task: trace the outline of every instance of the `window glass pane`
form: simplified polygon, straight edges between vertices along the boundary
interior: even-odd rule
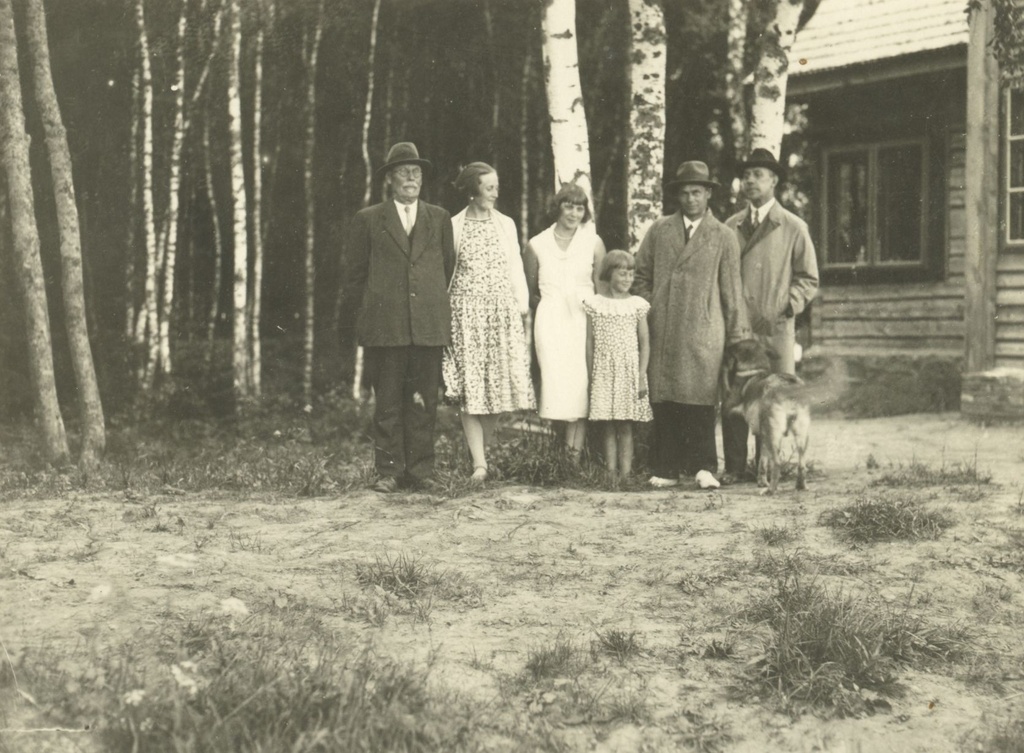
[[[922,167],[923,155],[921,145],[904,145],[880,148],[878,152],[877,209],[879,261],[919,261],[922,256],[922,229],[923,207]]]
[[[867,247],[868,243],[867,228],[868,214],[867,151],[832,155],[829,159],[828,192],[828,232],[827,261],[834,264],[867,263]]]
[[[1010,162],[1009,171],[1010,187],[1024,187],[1024,140],[1019,140],[1009,142],[1009,158]]]
[[[1009,240],[1014,241],[1024,241],[1024,193],[1011,193],[1008,198],[1009,222]]]
[[[1010,119],[1010,135],[1024,135],[1024,90],[1011,90],[1009,97]]]

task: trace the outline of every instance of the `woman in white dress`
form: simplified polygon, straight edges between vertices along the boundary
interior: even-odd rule
[[[524,326],[528,315],[528,295],[516,228],[513,220],[495,209],[499,191],[498,175],[492,166],[475,161],[463,168],[455,183],[456,189],[468,199],[468,206],[452,219],[456,264],[449,290],[452,312],[452,344],[443,351],[442,367],[447,399],[460,404],[462,424],[474,466],[472,480],[482,483],[489,475],[486,454],[494,435],[499,414],[519,410],[533,410],[535,403],[529,372],[530,359]]]
[[[564,441],[570,452],[578,456],[584,446],[588,409],[588,377],[586,361],[587,318],[582,303],[604,284],[598,281],[600,266],[605,253],[605,246],[594,229],[586,193],[576,184],[565,184],[554,198],[556,222],[529,241],[524,256],[524,260],[531,307],[535,309],[534,340],[541,377],[539,416],[564,424]]]

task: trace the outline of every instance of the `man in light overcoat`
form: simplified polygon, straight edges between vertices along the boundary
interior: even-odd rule
[[[767,149],[753,149],[749,159],[739,165],[743,191],[749,206],[730,217],[726,223],[737,236],[741,247],[741,270],[743,295],[754,337],[771,348],[772,372],[795,374],[795,317],[803,311],[815,296],[818,288],[818,270],[814,247],[805,222],[779,204],[775,197],[776,186],[785,176],[785,169]],[[748,427],[742,415],[722,416],[726,479],[731,480],[747,479]]]
[[[654,445],[652,486],[661,487],[677,485],[680,475],[693,477],[701,488],[717,488],[717,453],[715,441],[715,418],[721,368],[725,346],[750,336],[741,295],[739,245],[735,234],[708,211],[708,200],[718,184],[710,179],[708,168],[702,161],[683,162],[665,191],[676,191],[681,210],[656,221],[647,232],[637,253],[633,293],[650,301],[649,325],[651,344],[649,388],[654,416]]]
[[[451,340],[451,312],[447,289],[454,270],[455,256],[451,218],[447,210],[419,200],[424,171],[430,167],[429,161],[421,159],[414,144],[406,142],[393,145],[377,175],[383,175],[390,198],[355,214],[346,251],[347,289],[361,301],[357,323],[358,342],[364,347],[365,368],[376,399],[373,423],[374,460],[377,477],[374,489],[390,493],[401,487],[417,487],[428,481],[433,473],[435,420],[440,382],[442,350]]]

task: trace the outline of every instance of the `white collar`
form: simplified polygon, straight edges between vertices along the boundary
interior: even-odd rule
[[[409,204],[405,204],[396,200],[393,200],[396,206],[400,219],[404,216],[406,206],[411,207],[411,218],[414,222],[417,215],[418,200]]]
[[[696,219],[692,219],[688,218],[684,215],[683,217],[684,225],[692,231],[696,230],[704,218],[703,215]]]
[[[769,211],[774,205],[776,202],[775,198],[773,197],[760,207],[755,208],[751,203],[750,208],[752,217],[755,211],[759,222],[762,222],[766,218]]]

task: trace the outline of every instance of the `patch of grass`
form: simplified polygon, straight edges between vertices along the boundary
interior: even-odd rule
[[[640,654],[643,647],[642,637],[638,639],[636,631],[625,631],[617,629],[611,629],[598,633],[594,646],[597,651],[611,656],[621,663]]]
[[[735,645],[730,636],[727,636],[721,639],[715,638],[709,641],[705,647],[702,653],[703,658],[709,659],[720,660],[732,659],[736,656]]]
[[[804,707],[828,708],[838,716],[854,715],[887,707],[887,702],[862,691],[883,696],[899,695],[898,670],[903,665],[920,665],[929,661],[956,661],[968,654],[969,632],[963,626],[931,627],[907,609],[876,604],[838,589],[830,589],[813,578],[791,575],[777,579],[770,593],[754,602],[747,616],[766,625],[770,631],[761,658],[752,665],[754,682],[779,696],[785,706],[798,710]]]
[[[707,717],[701,713],[684,709],[683,714],[688,723],[682,734],[682,740],[688,750],[692,750],[698,753],[719,753],[724,750],[736,739],[731,732],[729,725],[726,721],[716,718]]]
[[[1000,719],[986,718],[987,725],[984,729],[975,730],[961,741],[961,750],[965,753],[969,751],[985,751],[985,753],[1024,753],[1024,716],[1018,712],[1014,717]]]
[[[590,462],[587,457],[577,458],[569,452],[563,442],[553,436],[532,434],[526,434],[501,442],[491,452],[489,463],[493,476],[501,480],[529,485],[597,489],[607,485],[604,469]]]
[[[991,484],[992,479],[991,472],[979,471],[977,456],[971,460],[948,464],[944,461],[937,469],[915,459],[905,466],[901,464],[891,469],[872,481],[872,485],[896,488],[916,488],[932,486],[979,486]]]
[[[437,585],[439,578],[431,566],[425,564],[418,558],[401,553],[393,557],[389,554],[375,557],[373,563],[357,564],[355,569],[357,581],[363,586],[376,586],[402,597],[413,598],[425,593],[432,585]]]
[[[954,525],[954,520],[943,511],[927,509],[914,497],[877,498],[865,497],[845,507],[824,511],[819,519],[822,524],[834,529],[839,536],[849,541],[863,543],[897,540],[915,541],[936,539],[948,528]]]
[[[764,525],[753,529],[754,536],[767,546],[779,546],[793,542],[797,538],[797,534],[791,528],[772,523],[771,525]]]
[[[105,750],[115,753],[143,750],[149,753],[195,753],[218,750],[338,750],[411,751],[466,750],[464,741],[473,723],[465,703],[427,684],[430,668],[399,663],[367,651],[353,650],[351,641],[306,621],[296,626],[280,616],[262,615],[237,622],[225,616],[208,616],[185,623],[173,623],[160,632],[142,635],[114,651],[95,650],[61,655],[41,648],[22,655],[18,674],[20,685],[67,726],[93,725]]]
[[[540,680],[579,676],[587,662],[586,653],[576,643],[562,635],[558,636],[548,644],[539,645],[529,649],[524,669],[527,676],[535,682]]]

